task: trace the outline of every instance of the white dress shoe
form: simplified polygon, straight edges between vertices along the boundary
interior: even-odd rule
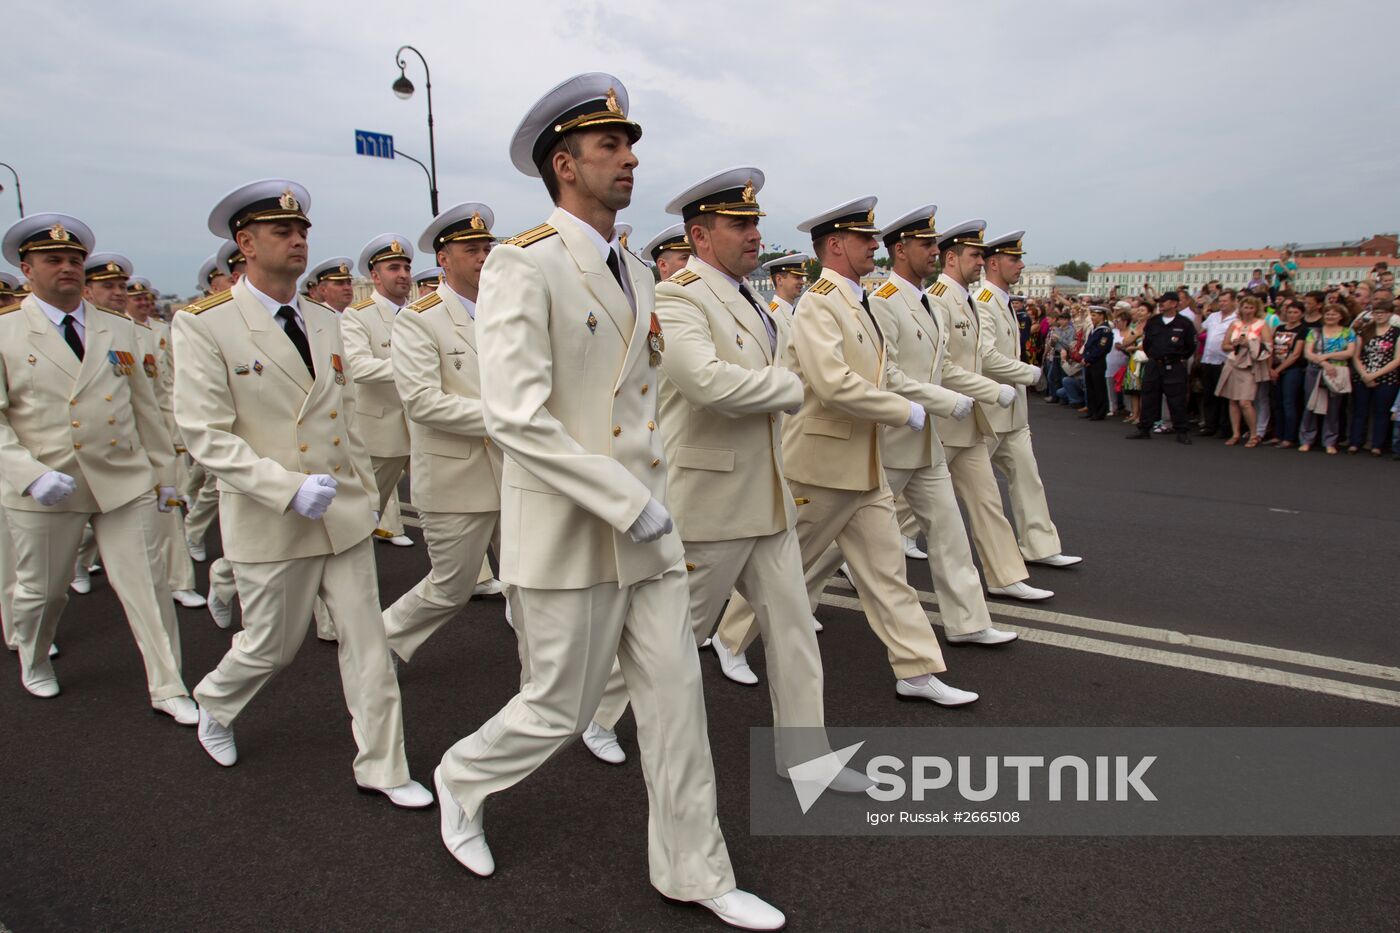
[[[403,534],[398,534],[385,539],[385,543],[398,547],[410,547],[416,545],[413,539]]]
[[[617,740],[615,732],[604,728],[595,722],[591,722],[582,735],[583,742],[591,753],[600,760],[610,764],[621,764],[626,761],[626,757]]]
[[[187,540],[187,549],[192,560],[201,563],[207,561],[207,552],[204,544],[197,544]]]
[[[29,693],[39,698],[50,698],[58,696],[60,692],[60,687],[51,663],[46,660],[27,672],[22,671],[22,684]]]
[[[494,873],[495,867],[494,859],[484,836],[484,812],[480,809],[474,818],[469,819],[459,804],[442,782],[440,765],[434,772],[434,783],[439,802],[440,816],[440,832],[444,845],[458,862],[478,876],[487,877]]]
[[[356,783],[362,791],[368,792],[381,793],[388,797],[393,804],[399,807],[409,809],[422,809],[431,805],[434,801],[433,793],[417,781],[409,780],[408,782],[389,788],[380,788]]]
[[[701,650],[702,649],[711,647],[712,643],[712,637],[708,637],[704,639],[700,645]]]
[[[1040,601],[1054,596],[1053,591],[1031,587],[1022,580],[1005,587],[988,587],[988,593],[993,596],[997,596],[1027,601]]]
[[[924,685],[919,686],[902,679],[896,682],[896,691],[898,696],[908,699],[926,699],[943,706],[958,706],[972,703],[979,699],[979,695],[973,692],[961,690],[942,683],[937,677],[931,676]]]
[[[201,744],[209,755],[219,764],[225,767],[233,766],[237,761],[237,752],[233,731],[216,720],[206,711],[201,708],[198,715],[198,737]]]
[[[992,627],[988,627],[972,633],[953,635],[947,635],[946,640],[951,644],[965,644],[998,645],[1007,643],[1018,639],[1017,633],[998,630]]]
[[[736,655],[731,654],[720,639],[714,639],[711,646],[719,660],[722,672],[729,679],[737,683],[748,685],[753,685],[759,682],[757,676],[751,669],[743,652]]]
[[[925,560],[928,556],[926,552],[918,547],[917,540],[912,538],[902,536],[904,553],[906,558],[918,560]]]
[[[198,608],[203,607],[207,604],[207,600],[195,591],[191,590],[174,590],[171,593],[173,599],[182,606],[186,608]]]
[[[178,723],[182,725],[197,725],[200,719],[198,707],[190,697],[184,696],[178,696],[152,702],[152,709],[156,712],[170,716]]]
[[[220,600],[212,589],[207,600],[207,607],[216,625],[221,629],[226,629],[231,626],[232,618],[232,607]]]
[[[51,659],[57,657],[59,654],[59,649],[56,643],[51,643],[47,656]]]
[[[1071,566],[1082,563],[1083,557],[1061,554],[1056,554],[1047,557],[1033,560],[1028,560],[1027,563],[1033,563],[1062,568]]]
[[[503,591],[502,583],[494,577],[489,580],[475,585],[473,591],[473,596],[490,596],[501,595]]]
[[[821,622],[813,615],[812,620],[813,628],[815,632],[822,632],[824,628]]]
[[[75,568],[75,573],[70,585],[70,589],[74,592],[81,595],[85,595],[91,592],[91,581],[89,569],[80,566]]]
[[[785,914],[755,895],[736,888],[716,898],[698,900],[693,902],[710,910],[726,924],[742,929],[766,931],[783,929],[786,921]]]

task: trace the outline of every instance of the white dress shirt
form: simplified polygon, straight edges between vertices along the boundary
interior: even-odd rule
[[[630,279],[625,262],[622,258],[622,246],[614,228],[612,240],[606,240],[593,226],[562,208],[558,209],[579,225],[593,244],[606,264],[609,252],[615,252],[618,258],[619,268],[622,272],[622,288],[629,302],[635,311],[636,299],[632,292]]]
[[[1233,311],[1227,316],[1223,315],[1221,311],[1216,311],[1208,315],[1203,325],[1206,333],[1206,337],[1201,359],[1202,364],[1215,365],[1223,365],[1227,360],[1222,344],[1225,335],[1229,328],[1237,319],[1237,314]]]
[[[64,331],[63,320],[70,313],[61,310],[34,295],[36,301],[45,315],[54,325],[62,336]],[[86,346],[85,325],[85,305],[80,301],[78,306],[71,314],[75,324],[78,335],[84,347]]]
[[[305,328],[295,295],[291,301],[283,303],[267,295],[256,288],[245,275],[242,280],[246,285],[249,291],[269,312],[277,321],[279,328],[284,326],[278,315],[281,308],[285,306],[291,308],[298,325],[305,333]]]
[[[462,296],[449,286],[445,278],[438,288],[439,291],[444,290],[451,293],[457,300],[463,304],[472,320],[474,321],[475,317],[476,302]]]

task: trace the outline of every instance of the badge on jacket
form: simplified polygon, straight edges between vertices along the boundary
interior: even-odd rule
[[[343,370],[343,364],[340,355],[331,353],[331,366],[334,373],[334,379],[337,385],[345,385],[345,378]]]
[[[596,330],[598,321],[594,313],[590,311],[587,316],[585,323],[591,334],[596,333]]]
[[[657,316],[653,310],[650,317],[649,333],[647,338],[649,354],[649,365],[654,368],[659,366],[661,361],[661,355],[664,351],[664,337]]]
[[[148,378],[155,379],[157,375],[157,366],[155,357],[151,354],[146,354],[143,359],[143,368]]]
[[[133,370],[134,360],[133,355],[126,351],[118,350],[109,350],[108,355],[108,360],[113,366],[114,373],[119,376],[130,376]]]

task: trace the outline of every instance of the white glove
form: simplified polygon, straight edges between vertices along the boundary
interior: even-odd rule
[[[997,403],[1001,408],[1008,408],[1012,406],[1016,398],[1017,394],[1013,386],[1002,384],[999,388],[999,393]]]
[[[911,402],[911,409],[909,417],[906,422],[906,425],[915,431],[922,431],[924,427],[926,419],[926,413],[923,407],[917,403]]]
[[[76,488],[76,482],[73,477],[58,471],[48,471],[35,480],[24,492],[41,505],[47,507],[57,504],[74,492]]]
[[[628,530],[629,535],[635,543],[647,543],[658,539],[672,530],[673,524],[670,514],[660,502],[652,498]]]
[[[290,506],[296,513],[312,520],[318,520],[325,514],[336,494],[337,482],[332,476],[325,474],[315,474],[307,477],[294,497]]]
[[[966,418],[972,412],[975,402],[972,397],[964,395],[959,395],[958,400],[955,402],[952,413],[952,417],[956,420],[960,421]]]
[[[170,511],[172,507],[170,501],[179,499],[178,493],[175,487],[171,486],[159,486],[157,490],[157,497],[156,506],[159,512],[165,513]]]

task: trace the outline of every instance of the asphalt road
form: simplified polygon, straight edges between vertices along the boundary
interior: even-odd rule
[[[295,665],[266,689],[236,723],[241,760],[232,770],[211,763],[190,730],[147,712],[139,659],[110,589],[101,581],[90,596],[73,598],[59,631],[61,698],[40,701],[23,693],[14,670],[0,690],[0,923],[12,930],[713,930],[722,928],[706,911],[665,902],[647,883],[645,793],[638,763],[606,767],[575,742],[522,785],[492,799],[487,824],[499,871],[489,880],[468,876],[438,842],[436,810],[411,814],[355,790],[350,770],[353,749],[333,651],[310,637]],[[1035,619],[994,608],[999,624],[1021,626],[1027,637],[1006,649],[949,648],[947,681],[982,693],[979,704],[957,711],[895,701],[883,650],[857,611],[827,605],[820,610],[828,721],[834,725],[1381,725],[1400,726],[1400,688],[1386,672],[1400,665],[1396,462],[1206,444],[1126,444],[1119,424],[1092,424],[1036,401],[1033,416],[1040,463],[1066,550],[1086,557],[1078,569],[1034,571],[1033,582],[1058,591]],[[1146,838],[773,838],[748,835],[748,726],[769,724],[767,689],[732,685],[707,653],[702,659],[722,823],[741,884],[785,909],[791,930],[1084,930],[1393,929],[1400,912],[1400,841],[1393,838],[1158,837]],[[401,672],[409,760],[415,776],[426,782],[443,750],[494,712],[514,691],[519,671],[500,599],[476,600]],[[182,610],[186,679],[192,685],[218,661],[228,642],[203,611]],[[377,546],[385,604],[413,584],[426,568],[422,545],[408,549]],[[1242,658],[1235,677],[1211,672],[1211,663]],[[631,717],[618,728],[624,749],[636,753]],[[909,563],[911,582],[929,591],[927,567]],[[1366,700],[1336,694],[1371,690]]]

